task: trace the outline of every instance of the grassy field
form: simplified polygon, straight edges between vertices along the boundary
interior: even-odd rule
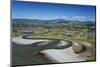
[[[77,41],[81,40],[79,41],[85,41],[95,44],[95,37],[88,37],[89,34],[87,33],[88,29],[72,30],[69,30],[65,29],[62,27],[53,27],[55,28],[51,28],[50,32],[41,34],[37,33],[39,34],[34,34],[33,32],[32,37],[36,37],[39,38],[37,37],[44,38],[52,38],[56,39],[69,40],[79,40]],[[88,34],[84,36],[82,36],[80,34],[80,32],[84,32]],[[72,35],[68,35],[65,33],[70,32],[75,33]],[[42,32],[43,32],[43,30],[39,30]]]
[[[33,65],[40,64],[46,64],[53,63],[52,61],[47,58],[42,54],[41,55],[40,51],[48,49],[58,49],[54,44],[58,43],[59,40],[71,41],[74,41],[81,44],[83,42],[87,42],[92,44],[94,50],[96,50],[96,38],[92,36],[87,36],[91,34],[88,33],[89,28],[88,30],[87,26],[85,26],[82,28],[76,28],[80,26],[78,23],[68,23],[70,24],[65,23],[63,28],[63,26],[57,26],[49,27],[47,28],[42,26],[40,27],[34,27],[30,29],[32,30],[28,29],[27,30],[27,26],[24,30],[23,26],[22,28],[14,27],[13,32],[13,33],[15,36],[18,35],[22,35],[24,31],[25,32],[31,32],[29,31],[33,32],[30,36],[33,38],[43,38],[58,39],[58,41],[55,41],[55,43],[50,43],[49,45],[45,46],[32,46],[32,45],[30,46],[26,45],[28,46],[19,45],[12,43],[13,44],[12,49],[12,64],[15,65],[20,65],[35,64]],[[96,56],[95,55],[90,57],[89,58],[88,56],[86,60],[89,61],[91,61],[96,60]],[[84,35],[79,34],[82,32],[86,33],[86,35],[82,34]],[[64,47],[62,48],[66,48],[68,47]]]
[[[57,28],[56,26],[54,29],[53,27],[49,33],[39,34],[32,34],[32,37],[39,38],[37,37],[42,38],[51,38],[64,40],[68,40],[78,42],[78,43],[85,42],[91,43],[93,48],[94,48],[95,51],[96,49],[96,41],[95,37],[90,36],[92,37],[88,37],[89,34],[88,34],[85,36],[81,37],[79,33],[82,32],[86,32],[89,30],[87,29],[81,29],[77,31],[78,30],[67,30],[63,28],[58,28],[60,27]],[[89,57],[88,56],[87,61],[92,61],[96,59],[95,54],[94,56]],[[64,33],[67,32],[77,32],[75,35],[69,36]]]

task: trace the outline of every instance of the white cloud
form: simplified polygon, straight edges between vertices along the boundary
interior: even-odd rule
[[[86,19],[88,17],[84,16],[72,16],[73,19]]]

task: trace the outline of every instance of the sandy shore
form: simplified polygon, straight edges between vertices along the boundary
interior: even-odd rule
[[[86,43],[85,42],[86,50],[86,51],[82,53],[78,54],[75,54],[72,48],[72,46],[69,47],[64,49],[50,49],[39,51],[42,53],[48,58],[55,63],[59,63],[70,62],[75,62],[86,61],[86,56],[90,55],[91,56],[93,52],[91,49],[90,45],[92,44]],[[50,41],[52,40],[44,39],[25,39],[21,37],[23,36],[18,36],[20,37],[16,37],[12,38],[12,42],[23,45],[30,45],[34,43],[41,42],[45,42],[41,44],[46,44]],[[57,47],[61,47],[69,44],[68,43],[67,41],[59,41],[59,44],[58,42]],[[73,45],[80,45],[76,42],[73,42]]]
[[[29,45],[33,43],[42,42],[46,42],[50,40],[45,39],[33,39],[35,40],[31,39],[25,39],[21,37],[23,36],[18,36],[20,37],[14,37],[12,38],[12,42],[16,43],[16,44]]]
[[[92,47],[91,49],[91,44],[86,42],[83,44],[86,46],[86,50],[83,52],[78,54],[74,53],[73,48],[72,50],[72,46],[68,48],[62,49],[50,49],[41,51],[41,53],[42,53],[51,60],[56,63],[60,63],[69,62],[75,62],[86,61],[86,58],[89,56],[93,56],[94,52]],[[75,42],[73,42],[73,45],[79,45],[79,43]],[[62,43],[63,45],[63,42]]]
[[[72,49],[72,47],[68,47],[70,48],[62,49],[50,49],[41,51],[41,54],[42,52],[45,56],[46,54],[46,58],[47,57],[51,60],[56,63],[60,63],[69,62],[74,62],[85,61],[85,59],[84,58],[80,58],[78,57],[79,55],[74,53]]]

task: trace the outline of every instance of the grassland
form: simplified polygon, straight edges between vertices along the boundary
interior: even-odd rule
[[[32,27],[31,25],[27,27],[28,26],[23,26],[23,23],[21,26],[17,26],[17,25],[16,23],[14,27],[13,25],[13,28],[12,35],[17,36],[29,33],[30,31],[31,33],[30,37],[31,36],[33,38],[49,38],[63,40],[69,41],[73,41],[77,42],[81,44],[83,42],[87,42],[92,44],[94,50],[96,50],[96,39],[95,34],[94,36],[90,34],[93,33],[93,31],[91,28],[88,28],[87,24],[85,24],[77,22],[73,22],[69,23],[65,22],[62,26],[62,24],[57,25],[58,23],[54,25],[55,24],[49,24],[52,26],[47,25],[44,23],[43,25],[39,26],[34,26],[34,23],[32,23],[33,25]],[[39,51],[51,48],[56,48],[56,47],[51,45],[47,46],[19,46],[14,44],[13,47],[13,54],[12,52],[13,56],[14,60],[13,59],[13,64],[18,65],[18,64],[22,64],[23,65],[27,63],[28,64],[39,64],[54,63],[39,53]],[[94,56],[88,57],[87,56],[87,61],[91,61],[96,60],[95,56],[96,58],[95,54]],[[92,27],[91,24],[89,27]],[[94,30],[94,34],[96,32]],[[95,27],[95,25],[92,26]],[[90,29],[91,30],[91,31],[89,31]]]

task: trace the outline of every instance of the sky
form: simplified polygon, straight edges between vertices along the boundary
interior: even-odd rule
[[[31,2],[13,1],[12,6],[12,18],[21,19],[41,19],[45,20],[58,19],[72,20],[87,21],[95,21],[95,17],[96,7],[94,6],[88,6],[84,5],[86,6],[80,5],[65,4],[61,4],[47,3],[35,2]]]

